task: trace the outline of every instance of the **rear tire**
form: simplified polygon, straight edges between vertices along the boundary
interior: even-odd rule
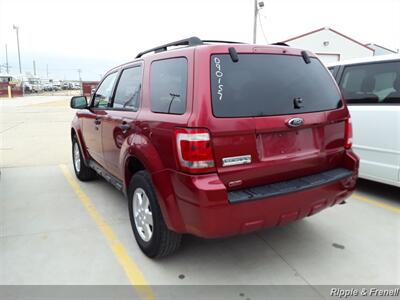
[[[82,181],[89,181],[94,179],[98,176],[97,175],[95,171],[89,167],[85,165],[81,151],[77,138],[74,136],[72,140],[72,155],[74,170],[77,178]]]
[[[137,243],[144,254],[150,258],[154,258],[168,256],[178,250],[181,240],[181,235],[174,232],[168,229],[165,223],[156,197],[149,173],[145,171],[138,171],[132,178],[130,182],[128,191],[129,203],[129,212],[132,229]]]

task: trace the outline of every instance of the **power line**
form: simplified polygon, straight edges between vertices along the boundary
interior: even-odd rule
[[[261,30],[264,38],[267,44],[269,43],[267,39],[264,31],[263,26],[261,19],[260,13],[259,12],[258,17],[259,21]]]

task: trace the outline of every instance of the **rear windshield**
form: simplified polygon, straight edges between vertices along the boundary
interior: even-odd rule
[[[311,57],[311,63],[306,64],[301,56],[258,54],[238,54],[239,62],[233,62],[229,54],[211,55],[211,87],[213,112],[216,117],[247,117],[280,115],[313,112],[336,109],[342,106],[341,97],[330,74],[317,59]]]

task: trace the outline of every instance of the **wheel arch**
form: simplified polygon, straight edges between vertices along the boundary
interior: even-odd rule
[[[146,136],[139,134],[133,134],[127,138],[125,142],[122,147],[120,157],[120,163],[123,167],[124,185],[127,189],[129,185],[130,181],[132,177],[137,171],[144,170],[148,171],[151,174],[163,170],[164,166],[157,150],[151,142]]]
[[[75,137],[78,140],[78,144],[80,148],[83,157],[83,161],[86,167],[87,165],[88,167],[88,161],[90,158],[88,153],[87,152],[82,135],[81,131],[79,130],[77,130],[73,127],[71,127],[71,133],[70,131],[71,137],[71,143]]]
[[[126,158],[124,165],[124,175],[123,173],[124,179],[124,184],[126,191],[128,190],[130,181],[134,175],[135,174],[139,171],[143,170],[147,170],[147,169],[144,163],[136,157],[132,155]]]
[[[136,172],[143,170],[147,171],[149,173],[156,196],[165,222],[168,228],[176,232],[183,232],[184,228],[183,221],[175,198],[170,176],[170,172],[166,170],[156,149],[150,142],[142,143],[138,143],[132,142],[126,152],[126,155],[124,161],[124,170],[123,170],[125,193],[129,196],[129,185],[132,178]],[[135,137],[136,142],[146,137]]]

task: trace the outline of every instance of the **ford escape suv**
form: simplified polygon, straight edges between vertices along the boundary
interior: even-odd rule
[[[250,232],[262,228],[280,225],[312,215],[326,208],[343,202],[355,188],[358,171],[358,159],[351,149],[352,130],[349,113],[336,84],[329,72],[312,53],[280,45],[266,46],[202,40],[194,37],[153,48],[138,54],[135,60],[110,70],[104,77],[89,101],[81,96],[71,98],[71,107],[78,109],[71,128],[73,163],[76,175],[82,182],[100,175],[124,193],[128,198],[130,219],[134,235],[140,248],[149,257],[166,256],[179,248],[182,234],[191,234],[206,238],[214,238]]]

